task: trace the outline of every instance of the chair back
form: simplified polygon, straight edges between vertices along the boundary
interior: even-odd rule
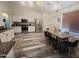
[[[46,31],[44,31],[45,38],[47,36]]]
[[[76,47],[78,45],[79,41],[79,40],[75,40],[77,41],[74,41],[72,47]]]
[[[48,31],[44,31],[44,35],[47,37],[49,34],[49,32]]]
[[[72,42],[68,41],[63,41],[63,43],[66,47],[67,46],[71,47],[73,44]]]

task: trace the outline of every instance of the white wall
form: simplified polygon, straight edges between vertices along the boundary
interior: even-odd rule
[[[8,13],[9,11],[7,4],[0,1],[0,11],[4,11],[4,12]]]
[[[0,16],[6,16],[4,17],[9,18],[8,16],[9,12],[8,14],[9,10],[8,5],[7,4],[0,1]]]
[[[52,16],[48,14],[45,14],[44,12],[43,17],[43,30],[47,30],[45,29],[48,28],[53,29],[55,27],[59,29],[60,27],[60,21],[58,21],[59,15],[56,15]]]
[[[21,21],[22,17],[24,19],[28,19],[29,22],[36,20],[34,19],[40,20],[42,16],[42,14],[34,10],[27,7],[23,6],[11,5],[13,6],[9,6],[11,13],[13,22],[14,21]]]
[[[43,13],[43,21],[44,23],[43,26],[45,27],[43,29],[45,30],[46,28],[53,28],[53,27],[57,27],[58,29],[61,27],[62,16],[61,15],[63,15],[64,13],[73,12],[73,11],[79,10],[79,3],[77,3],[67,8],[65,8],[61,10],[59,12],[52,12],[52,14]],[[59,16],[60,17],[60,20],[58,21]],[[60,16],[61,16],[61,17]]]

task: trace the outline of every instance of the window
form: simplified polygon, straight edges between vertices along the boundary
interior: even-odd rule
[[[70,32],[79,33],[79,11],[75,11],[73,12],[67,13],[63,15],[62,28],[66,30],[67,32],[69,29]]]

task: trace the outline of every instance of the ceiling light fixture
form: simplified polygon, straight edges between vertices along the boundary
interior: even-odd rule
[[[33,4],[34,6],[33,1],[28,1],[28,4],[29,6],[33,6]]]
[[[24,1],[20,1],[22,2],[20,3],[24,5],[26,3]]]

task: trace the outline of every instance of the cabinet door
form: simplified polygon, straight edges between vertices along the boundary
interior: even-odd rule
[[[11,31],[9,29],[7,32],[7,38],[9,42],[12,38],[11,35]]]
[[[11,41],[14,37],[14,31],[15,30],[11,29],[9,31],[10,33],[10,35]]]
[[[14,36],[14,31],[15,30],[11,29],[11,33],[12,39],[16,36]]]
[[[21,26],[18,26],[14,27],[14,32],[17,33],[21,33]]]
[[[35,32],[35,26],[28,26],[28,31],[31,32]]]
[[[4,32],[0,33],[0,38],[1,42],[7,42],[11,41],[14,37],[14,33],[13,28],[12,30],[8,30]]]
[[[8,42],[7,35],[7,34],[8,33],[4,32],[0,34],[1,38],[1,42]]]

